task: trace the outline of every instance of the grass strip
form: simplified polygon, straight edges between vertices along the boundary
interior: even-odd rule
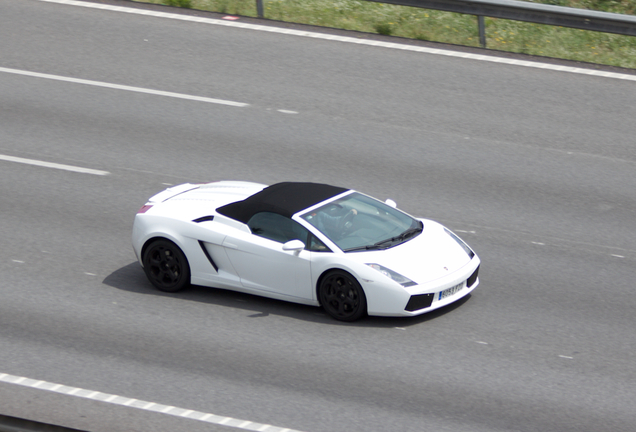
[[[263,0],[265,18],[274,20],[387,35],[467,46],[479,47],[477,16],[357,0]],[[486,38],[489,49],[579,61],[630,68],[636,68],[636,37],[619,35],[485,17]],[[134,1],[210,11],[233,15],[257,17],[256,0],[132,0]],[[538,3],[580,8],[633,15],[636,10],[636,0],[543,0]]]

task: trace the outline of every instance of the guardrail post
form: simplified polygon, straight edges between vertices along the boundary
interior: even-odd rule
[[[480,43],[482,48],[486,48],[485,22],[484,17],[484,16],[480,15],[477,17],[478,19],[479,35]]]
[[[264,18],[263,1],[264,0],[256,0],[256,2],[257,14],[258,18]]]

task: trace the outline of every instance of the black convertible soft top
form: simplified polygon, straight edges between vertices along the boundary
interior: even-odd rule
[[[246,224],[253,215],[262,212],[273,212],[288,217],[304,209],[347,191],[349,189],[324,184],[300,182],[283,182],[268,187],[244,200],[228,204],[217,209],[218,213]]]

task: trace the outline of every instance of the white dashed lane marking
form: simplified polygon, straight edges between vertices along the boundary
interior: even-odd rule
[[[5,155],[0,154],[0,160],[11,162],[24,164],[43,167],[74,172],[88,174],[103,176],[109,174],[109,172],[87,168],[55,163],[48,162],[39,160],[29,159]],[[1,72],[3,68],[0,68]]]
[[[39,78],[73,83],[133,92],[176,98],[208,103],[225,105],[237,107],[246,107],[250,105],[245,103],[185,94],[124,85],[69,77],[28,71],[0,67],[0,72]]]
[[[221,425],[225,425],[244,430],[270,432],[300,432],[296,430],[265,424],[207,413],[145,401],[78,388],[29,378],[0,373],[0,382],[44,390],[81,398],[94,400],[148,411],[157,412],[203,422]]]

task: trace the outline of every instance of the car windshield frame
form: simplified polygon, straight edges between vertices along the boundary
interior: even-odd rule
[[[347,194],[317,205],[297,215],[300,219],[318,231],[344,253],[387,249],[404,243],[414,238],[421,233],[424,227],[422,221],[413,217],[402,211],[370,196],[354,191]]]

